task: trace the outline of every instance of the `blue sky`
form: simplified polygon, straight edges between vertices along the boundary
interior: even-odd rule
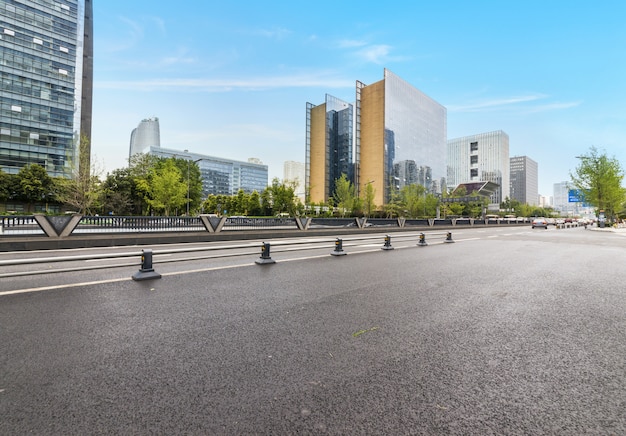
[[[282,176],[284,160],[305,161],[305,103],[323,104],[326,92],[352,103],[356,79],[368,84],[382,79],[384,67],[448,108],[448,139],[503,129],[510,136],[510,156],[526,155],[539,163],[539,194],[552,196],[554,183],[566,181],[578,162],[575,156],[588,152],[591,145],[626,164],[626,2],[616,1],[427,1],[399,2],[322,0],[317,2],[184,0],[178,3],[137,0],[94,1],[94,91],[92,153],[103,172],[126,166],[130,134],[142,119],[157,116],[160,120],[162,146],[244,161],[255,156],[268,165],[270,178]]]

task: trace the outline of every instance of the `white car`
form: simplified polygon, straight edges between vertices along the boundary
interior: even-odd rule
[[[535,227],[542,227],[545,229],[549,228],[548,227],[548,223],[547,219],[542,217],[537,217],[539,218],[534,218],[532,221],[531,226],[534,230]]]

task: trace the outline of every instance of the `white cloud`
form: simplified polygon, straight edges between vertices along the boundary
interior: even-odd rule
[[[301,75],[231,79],[192,79],[174,78],[152,79],[136,81],[95,81],[94,86],[101,89],[111,89],[144,91],[167,90],[183,90],[213,92],[222,92],[240,89],[251,90],[285,88],[304,87],[342,88],[354,86],[354,80],[337,77],[333,77],[328,74],[321,74],[317,75]]]
[[[475,112],[487,110],[498,109],[508,106],[535,101],[546,98],[546,96],[541,94],[530,94],[532,95],[519,96],[489,100],[478,102],[459,105],[448,105],[447,108],[449,112]]]

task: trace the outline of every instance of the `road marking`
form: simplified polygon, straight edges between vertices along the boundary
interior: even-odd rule
[[[115,279],[108,279],[95,281],[55,285],[34,288],[30,288],[7,291],[0,291],[0,297],[3,296],[39,292],[53,290],[64,289],[76,287],[115,283],[132,280],[132,278],[117,278]],[[189,270],[161,273],[161,276],[173,276],[185,274],[223,270],[251,266],[250,262],[243,264],[219,266]],[[326,258],[330,254],[319,254],[321,255],[306,256],[280,260],[279,262],[286,262],[307,260],[319,258]],[[351,251],[347,254],[355,254],[376,252],[380,250],[380,245],[375,245],[376,250],[370,249]],[[410,246],[398,246],[397,249],[408,248],[415,247],[412,245]],[[437,242],[431,245],[443,245],[445,242]],[[481,239],[479,238],[465,239],[468,240]]]
[[[490,235],[486,237],[490,238],[496,238],[500,236],[498,235]]]

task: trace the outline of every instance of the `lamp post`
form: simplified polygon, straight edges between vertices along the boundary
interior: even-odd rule
[[[367,208],[367,217],[369,218],[371,214],[371,206],[373,199],[371,194],[370,196],[370,185],[374,183],[376,181],[374,180],[370,180],[364,184],[365,192],[365,197]]]

